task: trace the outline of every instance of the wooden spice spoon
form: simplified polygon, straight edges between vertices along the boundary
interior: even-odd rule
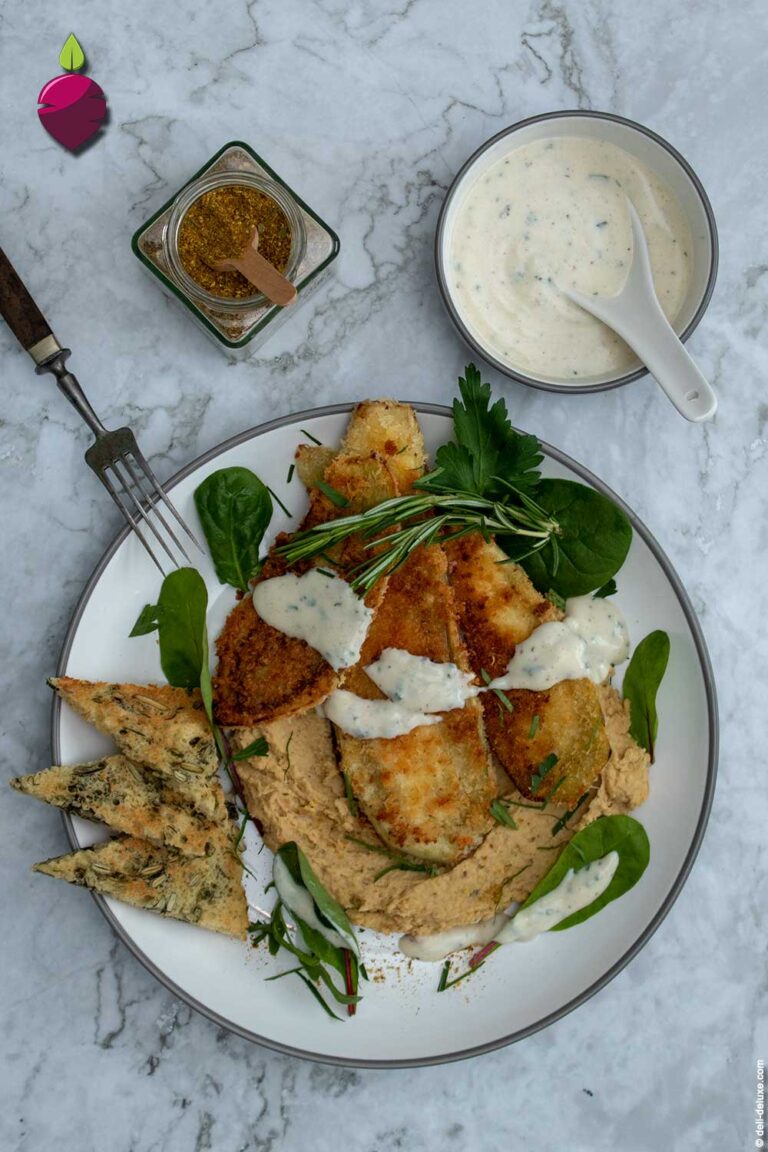
[[[255,228],[252,238],[241,255],[210,263],[211,267],[218,271],[238,271],[273,303],[280,306],[285,306],[293,302],[297,295],[297,288],[279,272],[258,250],[259,237],[258,228]]]

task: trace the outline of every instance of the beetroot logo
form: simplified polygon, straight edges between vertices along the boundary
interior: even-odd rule
[[[97,133],[105,120],[107,113],[106,99],[100,86],[87,76],[77,74],[85,64],[85,57],[81,47],[74,35],[69,34],[58,60],[65,72],[49,81],[41,91],[37,102],[42,106],[37,110],[40,120],[47,132],[59,143],[71,151],[76,151]]]

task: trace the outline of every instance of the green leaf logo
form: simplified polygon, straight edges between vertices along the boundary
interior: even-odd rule
[[[85,57],[82,49],[74,34],[70,34],[64,44],[59,57],[59,62],[63,69],[68,72],[76,72],[85,65]]]

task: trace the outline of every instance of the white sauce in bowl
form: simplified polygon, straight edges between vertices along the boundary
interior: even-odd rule
[[[635,354],[608,328],[562,295],[557,284],[588,294],[612,296],[622,287],[633,251],[626,196],[635,204],[646,236],[657,295],[667,317],[673,322],[685,300],[690,280],[691,230],[681,204],[653,171],[629,153],[607,141],[577,137],[553,137],[522,145],[492,163],[468,189],[457,209],[448,242],[445,269],[448,290],[469,331],[494,357],[526,375],[574,383],[596,375],[620,375],[637,366]]]

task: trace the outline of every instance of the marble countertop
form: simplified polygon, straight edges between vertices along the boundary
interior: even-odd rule
[[[765,1007],[765,789],[766,559],[768,276],[764,200],[768,161],[768,125],[764,114],[768,13],[763,3],[540,0],[472,5],[453,0],[320,0],[101,4],[72,0],[66,13],[33,0],[4,10],[0,48],[2,242],[73,355],[72,365],[108,426],[129,420],[162,477],[239,429],[297,409],[378,394],[447,402],[467,356],[439,303],[432,266],[433,227],[445,189],[462,162],[484,139],[518,118],[549,110],[592,107],[635,117],[669,138],[691,161],[709,190],[721,233],[721,270],[713,302],[690,346],[721,397],[714,424],[687,426],[648,378],[620,391],[565,398],[518,387],[487,371],[518,423],[587,463],[639,511],[677,567],[701,618],[716,669],[723,727],[720,778],[708,833],[690,880],[666,921],[635,961],[585,1007],[517,1046],[459,1065],[403,1072],[346,1071],[284,1058],[227,1034],[179,1003],[119,944],[93,902],[74,889],[40,882],[26,865],[66,848],[57,814],[6,794],[1,807],[3,937],[1,1147],[32,1152],[259,1150],[297,1148],[366,1150],[566,1148],[575,1151],[754,1147],[755,1059],[768,1053]],[[83,584],[120,521],[82,460],[88,433],[47,377],[39,380],[5,328],[1,327],[0,469],[3,495],[2,743],[4,776],[40,769],[49,757],[49,692],[45,684]],[[249,359],[229,361],[142,272],[130,251],[130,235],[223,141],[245,138],[340,232],[343,248],[331,279],[298,316]],[[100,142],[75,159],[54,145],[38,124],[34,105],[69,31],[75,31],[109,100],[112,120]]]

